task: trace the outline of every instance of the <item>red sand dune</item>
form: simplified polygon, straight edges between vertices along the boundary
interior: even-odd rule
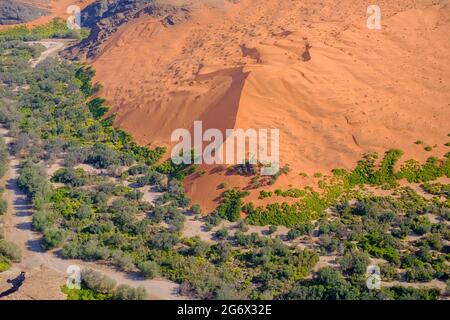
[[[143,18],[124,25],[107,43],[93,64],[97,71],[96,80],[104,85],[102,93],[118,116],[116,124],[131,132],[140,143],[152,145],[168,144],[172,131],[177,128],[191,128],[194,120],[202,120],[205,128],[280,128],[281,162],[291,166],[292,172],[278,181],[276,187],[309,183],[312,179],[301,178],[298,173],[326,172],[335,167],[352,168],[365,151],[383,152],[393,147],[405,150],[405,158],[424,160],[432,154],[441,156],[447,152],[450,112],[450,8],[446,1],[421,0],[378,1],[382,11],[382,30],[369,30],[366,26],[368,1],[352,0],[294,1],[268,0],[264,1],[244,0],[237,3],[217,1],[209,5],[200,5],[194,10],[190,21],[165,29],[155,18]],[[214,201],[221,192],[216,187],[225,180],[229,186],[247,186],[248,178],[213,173],[206,167],[206,175],[187,178],[186,186],[189,194],[208,211],[215,207]],[[414,145],[415,140],[422,140],[428,145],[437,145],[433,152],[424,152],[424,145]],[[311,60],[304,61],[303,55],[308,45]],[[255,190],[252,199],[260,191]]]

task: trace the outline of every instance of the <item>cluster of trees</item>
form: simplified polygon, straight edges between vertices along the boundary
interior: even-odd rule
[[[321,222],[319,228],[319,238],[324,252],[331,253],[340,253],[344,256],[338,260],[345,263],[341,265],[345,275],[348,271],[348,262],[355,268],[363,270],[368,261],[369,256],[385,259],[388,263],[383,265],[382,272],[388,280],[403,279],[409,282],[427,282],[433,279],[446,281],[450,275],[450,269],[448,265],[448,256],[444,248],[443,240],[450,239],[450,229],[447,224],[437,223],[431,223],[425,214],[438,211],[447,206],[446,202],[441,202],[435,199],[427,200],[419,196],[410,189],[404,189],[400,198],[396,199],[391,197],[371,197],[363,199],[351,205],[345,202],[336,207],[336,213],[343,218],[329,222]],[[355,248],[355,241],[357,247],[363,252],[356,257],[354,256]],[[420,236],[417,241],[408,240],[408,236]],[[400,269],[405,270],[401,274]]]
[[[43,46],[31,46],[19,41],[2,41],[1,32],[0,33],[0,81],[5,87],[22,86],[26,84],[26,78],[29,72],[25,67],[30,59],[38,57],[41,52],[44,48]],[[11,95],[6,92],[2,92],[2,96]],[[9,53],[6,56],[5,53]]]
[[[168,190],[168,180],[167,176],[163,174],[156,171],[147,171],[145,175],[137,178],[136,182],[139,187],[148,186],[153,186],[157,192],[164,192]],[[132,169],[130,167],[129,171]]]
[[[88,175],[83,169],[79,168],[80,169],[66,168],[61,168],[56,171],[53,175],[51,181],[54,182],[61,183],[74,187],[79,187],[85,185],[88,181]]]
[[[215,214],[224,219],[234,222],[239,220],[241,216],[243,201],[242,203],[242,198],[249,195],[249,192],[243,192],[236,189],[232,189],[224,192],[222,196],[222,201],[215,211],[214,215]]]
[[[81,273],[81,289],[70,289],[66,287],[62,290],[68,295],[68,300],[144,300],[146,297],[146,290],[141,287],[134,288],[127,285],[122,285],[116,286],[116,281],[101,273],[91,269],[83,269]]]
[[[289,240],[293,240],[302,236],[308,235],[312,235],[313,231],[316,227],[314,225],[308,222],[306,222],[297,225],[288,232],[287,236]]]
[[[284,297],[285,299],[306,300],[360,300],[358,299],[371,300],[377,299],[384,300],[435,300],[439,298],[440,294],[439,289],[418,288],[396,286],[389,288],[384,288],[379,291],[375,290],[368,290],[364,283],[355,284],[348,280],[338,271],[329,267],[321,269],[311,280],[306,280],[298,282]]]

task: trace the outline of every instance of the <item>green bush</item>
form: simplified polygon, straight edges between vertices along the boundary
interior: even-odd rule
[[[231,189],[224,192],[222,196],[222,200],[221,204],[217,207],[215,211],[220,218],[226,219],[232,222],[238,221],[240,219],[242,208],[242,198],[250,194],[247,192],[242,192],[235,189]]]
[[[7,170],[8,166],[8,154],[5,142],[3,137],[1,135],[0,138],[0,178],[4,176]]]
[[[0,239],[0,255],[2,255],[6,258],[14,262],[21,262],[22,258],[22,253],[20,247],[16,244],[12,242],[4,240],[5,239]]]
[[[41,240],[41,244],[44,249],[47,250],[53,249],[61,244],[64,238],[64,230],[53,228],[49,228],[44,230],[43,234],[43,238]]]
[[[73,38],[74,36],[73,32],[67,26],[64,20],[59,18],[54,18],[52,21],[45,25],[40,26],[36,26],[30,29],[25,26],[17,26],[6,29],[0,32],[0,39],[9,39],[36,40],[48,38]]]
[[[215,235],[216,235],[217,238],[222,240],[227,238],[228,236],[228,230],[226,228],[222,228],[218,230]]]
[[[51,192],[50,186],[47,180],[45,169],[42,167],[34,164],[30,162],[26,162],[22,164],[22,169],[20,170],[20,174],[17,181],[19,188],[26,192],[29,197],[35,197],[39,196],[45,199],[49,199]]]
[[[81,278],[82,284],[88,288],[104,294],[109,294],[113,292],[116,285],[116,281],[94,270],[90,269],[83,269],[81,273]]]
[[[86,184],[88,180],[88,176],[86,172],[82,169],[81,168],[77,169],[69,168],[61,168],[56,171],[53,176],[51,180],[52,181],[54,182],[66,184],[73,187],[77,187],[82,186]]]
[[[129,255],[120,251],[114,251],[112,254],[113,263],[121,270],[125,272],[129,272],[134,270],[135,266],[134,259]]]
[[[51,227],[52,223],[52,216],[49,212],[42,210],[35,212],[32,217],[32,222],[33,228],[39,231],[43,231],[48,228]]]
[[[299,224],[288,232],[288,236],[287,234],[289,240],[293,240],[299,237],[306,235],[311,235],[314,229],[314,225],[313,225],[310,223],[301,223],[303,224]]]
[[[127,285],[119,285],[116,290],[113,297],[116,300],[142,300],[146,299],[147,294],[145,289],[141,287],[135,288],[133,288]]]
[[[400,275],[395,267],[388,264],[382,264],[381,266],[380,264],[381,276],[382,280],[385,281],[393,281],[398,280],[400,279]]]
[[[193,204],[190,209],[191,212],[195,215],[200,215],[202,213],[202,209],[200,205],[198,204]]]
[[[152,279],[158,277],[160,273],[159,266],[156,262],[152,261],[143,261],[145,262],[141,262],[138,264],[138,268],[145,278],[150,279]]]
[[[11,263],[10,262],[7,258],[2,255],[0,255],[0,273],[6,271],[11,267]]]
[[[370,263],[370,258],[367,253],[355,250],[347,250],[342,257],[337,259],[337,261],[341,267],[344,274],[351,276],[362,276],[367,272],[367,267]]]

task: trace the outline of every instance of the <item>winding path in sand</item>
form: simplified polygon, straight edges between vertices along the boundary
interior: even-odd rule
[[[39,58],[31,60],[31,66],[32,68],[36,67],[39,63],[50,57],[55,55],[60,51],[67,45],[68,41],[66,40],[63,40],[59,41],[41,41],[27,42],[30,44],[38,44],[43,45],[46,49],[40,54]]]

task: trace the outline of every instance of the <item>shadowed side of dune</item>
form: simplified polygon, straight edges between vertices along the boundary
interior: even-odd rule
[[[233,68],[221,70],[214,72],[197,76],[198,81],[213,79],[216,77],[220,77],[231,78],[231,83],[228,89],[223,94],[221,99],[213,103],[205,108],[205,111],[198,120],[202,121],[203,125],[203,131],[211,128],[218,129],[225,135],[226,129],[231,129],[235,128],[240,101],[243,89],[247,78],[250,72],[245,72],[242,67],[237,68]],[[193,129],[191,126],[191,133]]]

